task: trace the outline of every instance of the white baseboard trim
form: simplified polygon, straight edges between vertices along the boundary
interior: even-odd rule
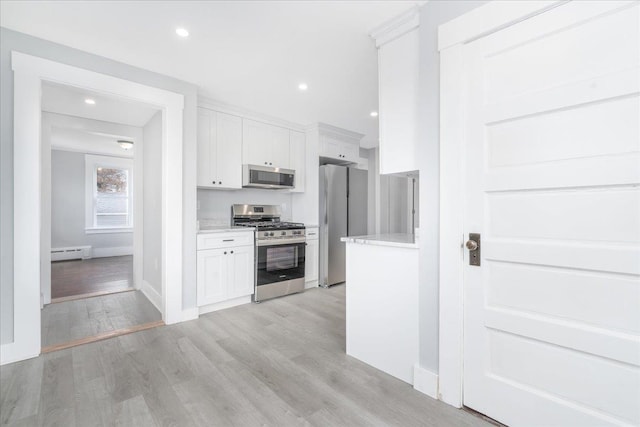
[[[188,309],[183,309],[183,317],[182,321],[188,321],[195,320],[199,318],[199,308],[197,307],[193,307]]]
[[[162,313],[162,298],[161,294],[156,291],[146,280],[142,281],[141,291],[156,308]]]
[[[127,247],[121,247],[99,248],[93,248],[92,253],[92,258],[109,257],[118,256],[133,255],[133,246]]]
[[[39,352],[35,354],[27,354],[21,353],[19,346],[18,347],[14,341],[13,343],[9,343],[0,345],[0,365],[4,365],[28,359],[37,357],[39,356]]]
[[[319,286],[319,284],[318,280],[315,280],[311,281],[305,282],[305,289],[307,289],[314,288]]]
[[[230,300],[224,301],[218,303],[206,305],[198,307],[200,315],[224,309],[233,307],[244,304],[251,303],[251,295],[235,298]]]
[[[414,364],[414,376],[413,385],[414,389],[434,399],[438,399],[438,375],[419,366],[419,364]]]

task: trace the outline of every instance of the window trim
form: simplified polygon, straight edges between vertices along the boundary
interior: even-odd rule
[[[133,159],[108,156],[85,154],[85,234],[99,234],[114,233],[133,232],[134,216],[134,179],[135,179]],[[102,167],[124,169],[128,170],[128,181],[127,185],[128,195],[128,225],[124,227],[123,226],[111,227],[97,227],[95,211],[97,168]]]

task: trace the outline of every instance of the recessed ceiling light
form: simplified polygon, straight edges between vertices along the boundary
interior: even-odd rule
[[[86,98],[84,101],[85,103],[90,105],[94,105],[96,104],[95,100],[90,98]]]
[[[175,30],[177,31],[175,31],[178,36],[185,38],[189,36],[189,31],[184,28],[180,28],[180,27]]]
[[[308,89],[308,85],[305,83],[300,83],[298,86],[299,90],[304,91],[306,91]]]
[[[117,142],[120,146],[122,148],[125,150],[128,150],[132,148],[134,144],[133,141],[123,140],[118,140]]]
[[[372,111],[370,114],[371,117],[376,117],[378,116],[378,112],[376,111]]]

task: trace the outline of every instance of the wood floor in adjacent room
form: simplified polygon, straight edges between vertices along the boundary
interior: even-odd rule
[[[153,329],[56,352],[0,368],[0,423],[11,425],[109,426],[114,425],[149,426],[302,426],[483,426],[488,424],[480,418],[432,399],[416,391],[409,385],[345,355],[345,316],[344,285],[327,289],[311,289],[304,293],[255,304],[249,304],[201,316],[198,320]]]
[[[128,291],[96,297],[75,300],[47,305],[42,310],[41,322],[42,346],[45,347],[94,336],[117,330],[162,320],[161,314],[145,296],[139,291]]]
[[[131,288],[133,284],[133,256],[124,256],[108,257],[83,260],[57,261],[51,263],[51,285],[52,299],[102,292],[113,292]]]

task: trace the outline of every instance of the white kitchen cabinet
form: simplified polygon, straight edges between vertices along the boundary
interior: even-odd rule
[[[359,155],[360,141],[364,135],[322,123],[318,123],[317,127],[319,146],[319,157],[327,159],[336,160],[340,163],[357,163],[360,157]],[[317,131],[314,127],[313,132]]]
[[[409,172],[418,170],[417,157],[417,130],[418,122],[417,117],[419,85],[419,20],[416,12],[413,16],[382,27],[384,31],[373,34],[378,48],[379,92],[379,126],[380,174],[386,174]]]
[[[306,138],[304,133],[291,130],[289,133],[290,149],[290,156],[292,163],[292,167],[295,171],[295,188],[291,191],[300,193],[305,191],[306,181]]]
[[[198,128],[197,143],[198,149],[197,186],[203,188],[230,189],[238,189],[242,187],[242,121],[239,117],[202,108],[198,108]]]
[[[243,132],[242,141],[242,163],[256,165],[278,167],[287,169],[291,169],[289,130],[284,128],[248,119],[242,119]]]
[[[198,235],[197,266],[197,306],[203,306],[213,304],[253,294],[254,282],[254,255],[253,232],[235,233],[222,233],[202,234]]]
[[[319,271],[319,241],[318,237],[319,233],[319,229],[315,227],[306,228],[306,240],[305,263],[305,287],[308,288],[313,287],[318,285]]]

